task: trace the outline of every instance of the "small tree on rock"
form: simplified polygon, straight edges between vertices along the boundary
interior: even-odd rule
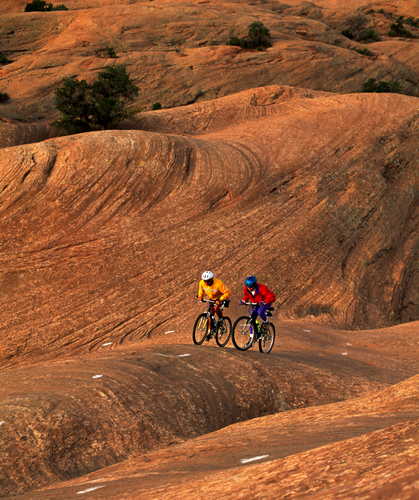
[[[116,126],[123,118],[128,117],[125,108],[126,101],[132,101],[137,96],[139,91],[138,87],[134,86],[123,65],[113,65],[98,74],[98,78],[91,86],[92,112],[93,123],[107,129]]]
[[[55,90],[55,102],[57,110],[62,114],[62,118],[52,124],[56,127],[62,129],[67,134],[74,134],[99,129],[108,129],[113,128],[123,119],[129,115],[125,108],[127,101],[132,101],[138,94],[139,89],[133,84],[123,65],[113,65],[98,73],[98,79],[91,84],[83,80],[68,78],[63,78],[63,86]]]
[[[272,45],[268,39],[270,36],[270,32],[268,28],[264,26],[262,22],[256,21],[249,25],[248,38],[249,45],[254,48],[261,47],[269,47]]]
[[[33,2],[26,4],[24,12],[37,12],[35,11],[43,12],[47,11],[47,4],[45,1],[41,0],[33,0]]]
[[[363,92],[386,93],[402,93],[402,89],[399,83],[392,79],[388,82],[382,81],[377,82],[375,78],[369,78],[363,85]]]
[[[368,24],[368,20],[364,15],[360,14],[356,14],[347,19],[347,23],[349,27],[349,31],[353,33],[356,38],[358,39],[360,35],[365,29]]]
[[[265,47],[271,47],[272,45],[268,39],[270,36],[270,32],[268,28],[264,26],[262,22],[256,21],[249,25],[249,29],[247,38],[243,39],[236,36],[231,36],[227,44],[237,46],[244,48],[254,49],[255,48],[261,49]]]
[[[412,33],[404,28],[404,22],[402,17],[399,17],[396,21],[396,23],[394,23],[390,26],[390,30],[388,33],[389,36],[396,37],[400,37],[409,38],[413,36]]]
[[[42,0],[33,0],[33,2],[26,4],[24,11],[27,12],[37,12],[35,11],[42,12],[51,11],[68,10],[68,8],[63,4],[62,4],[55,6],[51,3],[46,4],[46,1]]]
[[[14,62],[10,60],[5,56],[1,53],[0,54],[0,64],[8,64]]]

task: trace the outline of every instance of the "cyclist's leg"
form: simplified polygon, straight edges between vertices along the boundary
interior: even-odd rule
[[[223,317],[223,313],[221,308],[220,305],[214,304],[214,308],[216,313],[218,317],[218,318],[222,318]]]
[[[250,334],[253,334],[253,326],[256,322],[258,317],[258,309],[252,309],[251,315],[252,325],[250,327]]]
[[[257,313],[261,318],[263,321],[263,323],[267,322],[267,319],[266,312],[269,308],[272,305],[270,304],[265,304],[263,305],[262,305],[258,308]]]
[[[215,309],[213,304],[210,304],[209,309],[209,311],[211,315],[211,317],[215,317]]]

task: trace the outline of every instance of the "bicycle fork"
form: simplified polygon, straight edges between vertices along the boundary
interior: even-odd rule
[[[217,322],[215,319],[215,317],[213,318],[210,313],[208,314],[209,330],[207,336],[207,340],[209,340],[214,336],[217,334],[218,327]]]

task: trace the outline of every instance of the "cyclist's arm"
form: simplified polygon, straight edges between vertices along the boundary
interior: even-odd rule
[[[264,302],[266,302],[266,304],[271,304],[276,301],[276,297],[274,294],[268,287],[264,286],[263,291],[262,289],[263,294],[262,295]]]
[[[223,283],[221,283],[218,289],[220,293],[222,293],[218,300],[221,301],[225,300],[230,296],[231,292]]]
[[[202,284],[202,279],[199,284],[198,296],[198,300],[201,300],[203,298],[204,292]]]
[[[250,301],[251,303],[251,298],[248,292],[247,293],[247,289],[245,286],[243,293],[243,297],[242,301],[244,302],[248,302]]]

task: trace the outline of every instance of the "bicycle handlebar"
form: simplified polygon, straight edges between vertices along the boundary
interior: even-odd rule
[[[258,303],[246,302],[242,302],[238,305],[254,306],[258,306],[260,304]],[[273,304],[269,304],[269,309],[272,310],[274,309],[272,305]]]
[[[207,303],[206,302],[214,304],[216,303],[216,300],[210,299],[206,299],[208,300],[202,300],[201,302]],[[231,301],[230,299],[225,299],[219,302],[223,303],[227,303]],[[218,298],[217,300],[219,300]]]

